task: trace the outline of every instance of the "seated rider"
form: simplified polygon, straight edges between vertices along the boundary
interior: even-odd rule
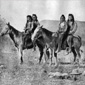
[[[30,32],[33,28],[32,18],[31,15],[27,15],[27,20],[24,30],[25,30],[25,34],[26,33]]]
[[[34,31],[40,24],[39,22],[36,14],[32,14],[32,21],[33,25],[32,34]]]
[[[58,32],[59,35],[57,45],[58,43],[58,48],[56,52],[56,53],[59,52],[60,52],[62,43],[62,39],[64,38],[64,33],[66,32],[67,28],[67,24],[65,18],[65,16],[63,15],[61,15],[60,20]]]
[[[40,23],[39,22],[36,14],[32,14],[32,18],[33,26],[32,33],[34,33],[34,31],[39,25],[40,27]],[[35,49],[36,45],[34,41],[33,43],[34,47],[34,50],[36,50],[36,47]]]
[[[67,25],[70,26],[70,30],[69,33],[70,35],[74,35],[77,30],[77,23],[75,21],[73,14],[69,14],[68,16]],[[69,36],[67,40],[69,47],[69,52],[71,52],[72,42],[72,36]]]
[[[25,37],[29,35],[30,38],[32,36],[28,34],[31,34],[31,32],[33,28],[32,18],[31,15],[27,15],[27,20],[26,25],[24,29],[25,30],[24,33],[24,46],[26,46],[27,38]]]

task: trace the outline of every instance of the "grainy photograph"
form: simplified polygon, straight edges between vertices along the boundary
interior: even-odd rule
[[[85,0],[0,0],[0,85],[85,85]]]

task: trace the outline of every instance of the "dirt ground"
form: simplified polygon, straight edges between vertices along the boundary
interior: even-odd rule
[[[29,49],[31,50],[26,50],[24,51],[24,55],[23,60],[24,58],[24,62],[21,66],[19,63],[18,55],[16,51],[15,51],[8,53],[8,52],[6,53],[0,52],[0,85],[85,85],[85,75],[80,74],[78,75],[74,75],[70,77],[66,78],[61,76],[62,77],[53,76],[49,76],[50,71],[51,72],[53,73],[57,72],[66,73],[71,73],[73,69],[77,69],[78,67],[77,63],[76,65],[70,64],[59,64],[59,66],[57,67],[53,65],[52,66],[48,64],[45,64],[44,61],[44,57],[43,59],[41,63],[42,64],[38,64],[39,52],[37,51],[34,52],[33,49]],[[81,73],[84,73],[85,68],[85,64],[81,64],[83,65],[79,67]]]

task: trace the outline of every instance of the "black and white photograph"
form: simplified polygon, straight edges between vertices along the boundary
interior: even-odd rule
[[[85,85],[85,0],[0,0],[0,85]]]

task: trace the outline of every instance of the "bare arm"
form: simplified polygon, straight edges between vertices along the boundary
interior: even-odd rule
[[[40,24],[38,20],[37,25],[38,27]]]
[[[66,32],[67,28],[67,23],[65,22],[64,28],[63,32]]]
[[[77,23],[75,23],[72,30],[71,29],[70,34],[74,34],[77,30],[77,26],[78,28]]]
[[[60,25],[59,24],[59,28],[58,32],[64,33],[67,29],[67,23],[65,21],[62,29]]]

